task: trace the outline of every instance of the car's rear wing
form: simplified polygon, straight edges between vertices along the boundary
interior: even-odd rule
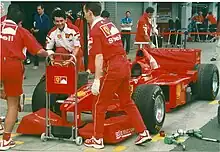
[[[173,71],[186,70],[193,70],[196,65],[201,63],[201,50],[199,49],[189,49],[171,48],[157,48],[153,49],[148,49],[148,52],[155,58],[157,62],[161,67],[161,68]]]

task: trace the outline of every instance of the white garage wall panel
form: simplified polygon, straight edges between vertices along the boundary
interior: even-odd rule
[[[139,2],[109,2],[105,2],[105,10],[109,11],[111,15],[110,16],[111,21],[113,21],[120,30],[120,22],[121,18],[125,17],[125,13],[126,11],[130,11],[131,13],[131,17],[133,20],[133,26],[132,31],[135,32],[136,30],[136,25],[139,18],[142,14],[143,10],[143,3]],[[131,47],[133,47],[133,44],[135,35],[132,35],[131,38]]]
[[[134,25],[132,29],[132,31],[136,31],[136,25],[139,18],[142,14],[143,8],[143,3],[139,2],[118,2],[117,5],[117,17],[116,24],[119,28],[120,26],[120,22],[121,18],[125,17],[125,13],[126,11],[130,11],[131,13],[131,17],[133,20],[133,25]]]
[[[115,23],[116,17],[116,9],[117,3],[115,2],[105,2],[105,10],[107,10],[110,14],[110,20],[114,23]]]
[[[117,5],[117,11],[116,22],[117,28],[118,26],[120,30],[120,22],[121,18],[125,17],[125,13],[126,11],[130,11],[131,13],[131,17],[133,20],[133,24],[132,31],[135,32],[136,32],[136,28],[137,22],[141,15],[142,15],[143,9],[143,3],[139,2],[118,2]],[[135,36],[133,33],[131,36],[131,48],[135,47],[133,45],[135,37]]]
[[[4,10],[1,15],[1,17],[7,14],[7,12],[8,8],[11,3],[11,1],[1,1],[2,2],[0,2],[2,6],[3,4],[3,10]]]

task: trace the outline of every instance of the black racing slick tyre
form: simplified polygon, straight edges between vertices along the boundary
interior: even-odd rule
[[[132,97],[137,106],[138,109],[147,128],[152,134],[155,134],[159,132],[163,125],[165,118],[165,98],[161,88],[159,86],[151,84],[152,85],[148,85],[144,84],[142,85],[140,85],[137,87],[132,95]]]
[[[40,80],[40,81],[35,88],[32,97],[32,111],[35,112],[41,109],[46,107],[46,81],[45,74]],[[65,100],[68,96],[69,95],[59,94],[50,94],[50,101],[51,111],[56,112],[54,113],[60,114],[60,104],[55,102],[57,101],[55,100]],[[88,83],[88,73],[86,72],[79,72],[78,75],[78,79],[77,88],[79,88]]]
[[[45,89],[46,87],[46,83],[45,79],[42,79],[37,85],[34,91],[32,98],[32,111],[35,112],[41,109],[46,107],[46,93]],[[50,97],[50,101],[51,111],[52,111],[59,114],[60,113],[59,104],[57,103],[56,102],[57,95],[53,94],[51,94]],[[67,98],[68,96],[63,97],[65,98],[65,97]]]
[[[196,94],[196,99],[205,100],[214,100],[218,94],[219,88],[219,72],[217,66],[213,64],[198,64],[196,68],[198,72],[198,78],[196,82],[192,85],[192,91],[195,96]]]

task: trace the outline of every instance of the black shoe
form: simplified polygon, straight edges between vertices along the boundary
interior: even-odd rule
[[[210,61],[216,61],[216,58],[212,57],[214,58],[210,59]]]

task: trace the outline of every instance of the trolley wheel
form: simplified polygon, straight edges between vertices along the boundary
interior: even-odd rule
[[[47,133],[42,133],[41,136],[41,141],[46,142],[47,141],[46,134]]]
[[[80,136],[76,137],[76,141],[75,139],[76,145],[78,145],[79,146],[83,144],[83,138]]]

